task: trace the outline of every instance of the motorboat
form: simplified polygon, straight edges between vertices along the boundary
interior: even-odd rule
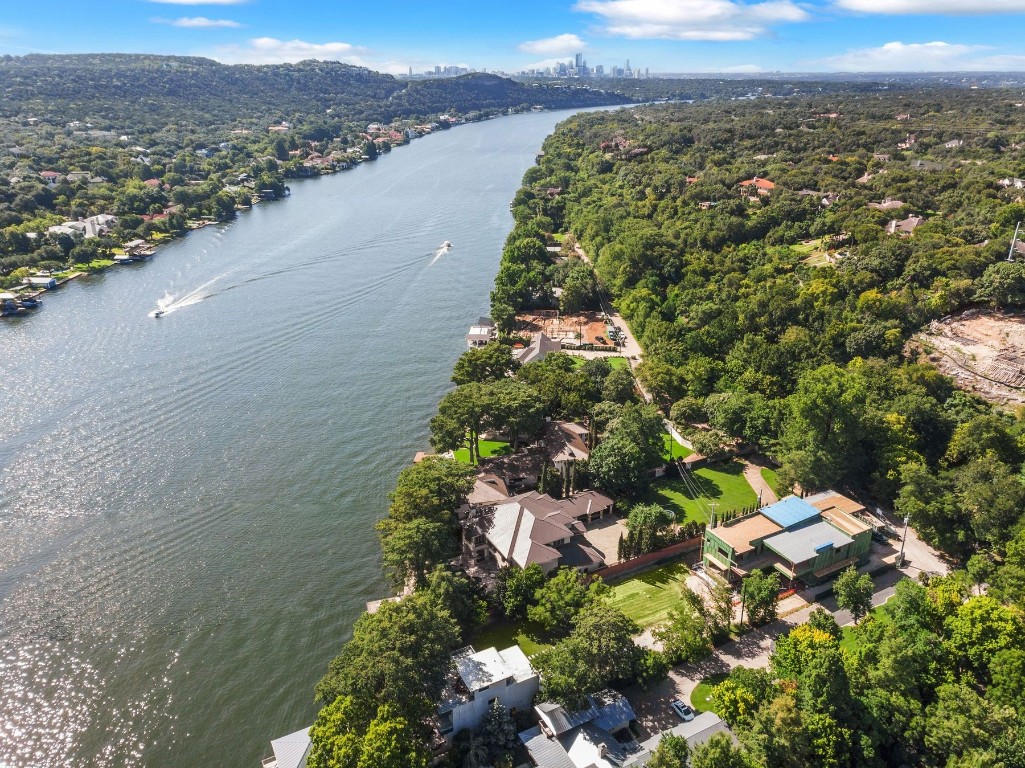
[[[445,248],[449,248],[453,247],[451,242],[447,240],[443,242],[442,247]]]
[[[158,318],[163,316],[165,314],[165,310],[161,309],[159,309],[154,311],[153,316],[154,318]]]

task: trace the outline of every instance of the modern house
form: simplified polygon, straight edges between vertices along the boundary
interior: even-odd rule
[[[554,703],[543,703],[534,707],[539,719],[539,725],[520,733],[519,737],[527,750],[531,765],[541,768],[617,768],[627,764],[627,760],[641,750],[628,728],[636,716],[628,700],[616,691],[607,690],[588,696],[589,706],[578,712],[571,712]]]
[[[614,501],[595,491],[586,491],[561,500],[536,492],[520,494],[493,505],[478,508],[470,512],[463,524],[463,557],[468,562],[478,564],[493,563],[498,568],[513,564],[521,568],[537,563],[547,575],[560,567],[572,567],[584,572],[594,571],[604,565],[603,556],[583,539],[586,522],[601,518],[612,511]]]
[[[453,736],[461,730],[477,728],[493,700],[497,700],[511,712],[529,708],[539,689],[539,677],[520,647],[515,645],[500,652],[494,647],[478,652],[471,645],[453,654],[453,670],[438,710],[439,733],[450,742]]]
[[[817,584],[833,576],[847,566],[866,563],[871,545],[872,526],[859,517],[866,510],[856,502],[833,491],[829,491],[802,499],[792,495],[751,514],[706,529],[703,544],[702,560],[706,568],[732,582],[743,579],[756,569],[776,570],[790,582],[798,579],[808,584]]]

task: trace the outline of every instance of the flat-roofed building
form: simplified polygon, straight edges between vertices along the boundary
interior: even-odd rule
[[[790,582],[798,579],[810,584],[820,583],[848,566],[866,562],[871,545],[871,526],[857,516],[865,511],[862,505],[832,490],[805,499],[789,496],[752,514],[705,529],[702,559],[707,569],[733,582],[744,578],[756,569],[776,570]]]

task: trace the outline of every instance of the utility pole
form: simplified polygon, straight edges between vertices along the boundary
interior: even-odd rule
[[[904,521],[904,528],[902,538],[901,546],[896,565],[899,570],[902,567],[904,558],[904,552],[909,522],[909,516],[905,516]]]
[[[746,579],[742,579],[742,584],[741,591],[742,601],[738,625],[738,629],[742,629],[743,625],[744,616],[744,612],[746,604]]]

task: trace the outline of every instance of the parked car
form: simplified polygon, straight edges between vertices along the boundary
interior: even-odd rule
[[[696,717],[695,711],[688,705],[679,699],[677,698],[670,701],[671,706],[676,713],[683,721],[688,722],[692,720]]]

